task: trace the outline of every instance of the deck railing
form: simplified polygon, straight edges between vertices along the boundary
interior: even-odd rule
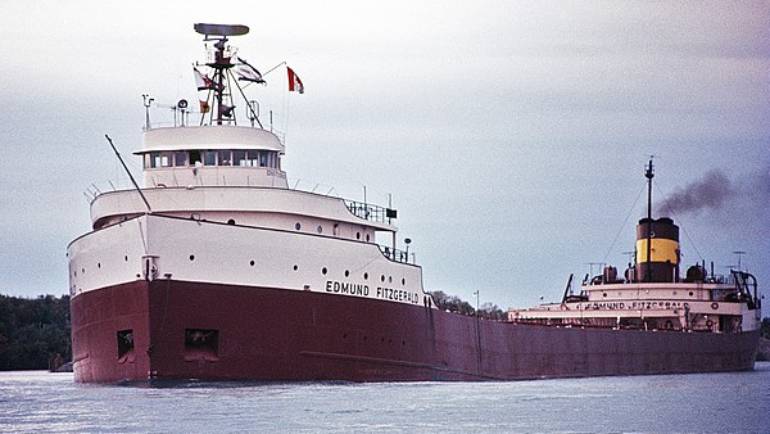
[[[346,206],[352,214],[360,218],[371,221],[382,223],[390,223],[391,219],[396,218],[396,211],[392,209],[386,208],[380,206],[349,200],[344,200]]]
[[[397,249],[392,248],[387,246],[378,245],[382,254],[391,261],[403,263],[409,263],[416,264],[415,254],[405,251]]]

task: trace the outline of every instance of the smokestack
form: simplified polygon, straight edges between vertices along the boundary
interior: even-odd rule
[[[679,253],[679,227],[669,218],[663,217],[656,220],[641,219],[637,225],[636,242],[636,251],[635,282],[666,282],[677,281],[678,277]],[[647,234],[648,224],[651,228],[653,236],[650,240],[649,251]],[[650,254],[650,259],[646,258],[648,250]]]

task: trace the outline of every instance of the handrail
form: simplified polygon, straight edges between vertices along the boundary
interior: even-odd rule
[[[381,252],[386,258],[392,261],[396,262],[410,264],[410,253],[402,250],[396,249],[391,248],[387,246],[378,245]],[[416,261],[414,253],[412,253],[412,259],[411,263],[416,265]]]
[[[395,217],[395,211],[391,209],[366,203],[344,199],[345,205],[350,212],[357,217],[367,220],[382,223],[390,223],[390,219]]]

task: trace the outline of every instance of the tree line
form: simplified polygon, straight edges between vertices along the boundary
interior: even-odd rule
[[[461,299],[457,296],[451,296],[439,290],[430,292],[437,307],[442,310],[472,316],[476,316],[476,309],[469,303]],[[479,306],[478,313],[481,318],[492,320],[507,320],[506,312],[495,304],[490,302],[485,302]]]
[[[70,298],[66,295],[58,298],[51,295],[27,298],[0,295],[0,370],[15,370],[48,369],[51,362],[57,354],[65,361],[71,360],[71,348],[69,306]]]

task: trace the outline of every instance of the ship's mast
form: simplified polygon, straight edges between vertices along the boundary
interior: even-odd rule
[[[225,43],[229,40],[226,36],[223,36],[213,45],[216,50],[215,55],[214,62],[206,64],[215,69],[214,78],[214,92],[217,103],[215,108],[216,112],[216,121],[217,125],[222,125],[223,109],[222,103],[223,101],[223,94],[225,87],[224,79],[225,69],[231,67],[230,59],[224,56]]]
[[[248,26],[238,25],[208,24],[203,23],[198,23],[194,25],[194,29],[197,33],[205,35],[204,41],[216,41],[213,46],[215,50],[213,59],[205,65],[214,69],[213,80],[213,85],[214,99],[217,105],[212,109],[216,110],[216,125],[222,125],[223,121],[223,117],[231,118],[233,109],[232,92],[225,94],[225,90],[230,88],[227,76],[229,69],[235,66],[231,57],[232,53],[226,51],[226,43],[229,41],[228,36],[237,36],[247,34],[249,30]],[[230,106],[224,107],[223,102],[225,96],[230,96]],[[214,114],[212,111],[212,118]]]
[[[645,282],[652,282],[651,253],[652,223],[652,180],[654,176],[652,158],[650,158],[645,174],[648,181],[647,208],[647,226],[646,237],[647,241],[646,246],[646,260],[647,264],[645,272]]]

